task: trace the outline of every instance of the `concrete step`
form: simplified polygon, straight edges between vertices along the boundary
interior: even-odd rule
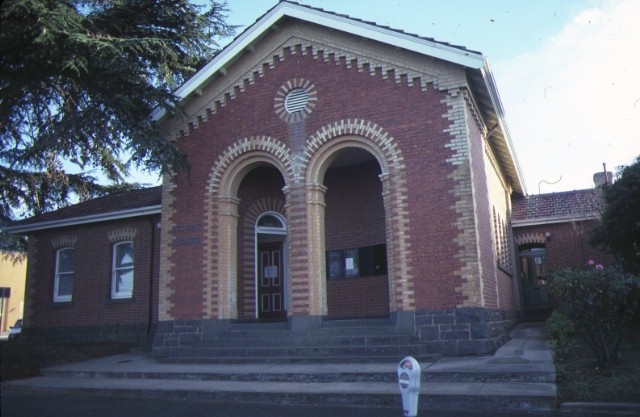
[[[223,381],[308,382],[331,382],[335,383],[350,382],[396,382],[397,377],[394,363],[343,363],[303,364],[274,364],[266,365],[262,362],[253,364],[222,364],[186,363],[178,364],[153,364],[144,368],[122,364],[96,369],[86,369],[70,367],[59,367],[43,370],[43,375],[49,377],[85,378],[90,379],[110,378],[155,379],[180,380]]]
[[[12,381],[8,384],[8,389],[21,389],[55,391],[70,393],[84,393],[155,398],[172,398],[220,401],[238,401],[260,403],[272,403],[392,407],[401,410],[401,400],[397,383],[389,382],[279,382],[182,380],[152,379],[41,377],[36,379]],[[425,410],[462,409],[550,411],[556,409],[555,385],[543,383],[466,383],[422,383],[418,409]]]
[[[226,356],[213,357],[213,352],[203,348],[202,357],[193,354],[171,359],[175,363],[161,363],[148,355],[128,354],[59,366],[45,371],[44,377],[4,382],[1,389],[22,389],[140,396],[272,403],[382,406],[400,409],[401,400],[396,379],[398,362],[406,355],[423,353],[424,357],[416,356],[422,367],[422,381],[419,408],[425,411],[437,409],[450,410],[515,410],[549,411],[556,409],[555,369],[549,349],[539,335],[541,327],[524,326],[515,330],[512,338],[492,356],[441,358],[424,354],[421,347],[414,352],[386,350],[372,345],[369,355],[362,355],[363,347],[334,347],[333,355],[321,355],[315,348],[293,349],[291,357],[270,346],[251,355],[246,352],[234,355],[231,348],[222,348]]]
[[[167,361],[159,361],[157,366],[144,369],[134,369],[127,367],[119,370],[117,366],[96,370],[71,369],[57,368],[43,370],[44,376],[90,378],[119,378],[208,380],[292,382],[395,382],[397,378],[395,357],[384,361],[371,359],[369,361],[358,359],[358,363],[340,358],[309,358],[309,362],[301,358],[292,358],[288,361],[271,362],[258,358],[248,362],[245,358],[180,358]],[[439,359],[426,357],[418,359],[422,367],[422,381],[426,383],[486,382],[499,383],[518,382],[555,383],[555,375],[542,371],[525,371],[515,372],[511,370],[462,370],[443,372],[432,369],[432,364]]]
[[[300,340],[302,341],[320,339],[340,337],[351,337],[356,338],[371,337],[399,337],[403,336],[408,337],[418,337],[413,333],[398,333],[395,327],[387,325],[372,325],[357,327],[352,326],[341,323],[341,325],[334,324],[329,326],[312,330],[306,333],[298,334],[291,332],[288,328],[281,326],[275,326],[267,324],[239,324],[231,325],[228,331],[216,331],[206,332],[202,335],[204,340],[216,340],[227,339],[231,340],[244,339],[285,339],[293,341]]]
[[[170,356],[166,359],[157,358],[166,363],[170,363],[175,360],[187,359],[200,358],[206,363],[217,363],[232,359],[244,361],[251,363],[265,361],[273,363],[306,362],[313,362],[320,363],[324,362],[329,358],[340,358],[340,362],[359,361],[371,362],[372,361],[383,362],[390,358],[393,363],[409,355],[422,358],[429,357],[436,357],[429,354],[424,345],[387,345],[365,346],[300,346],[296,347],[284,346],[250,347],[239,345],[238,346],[221,348],[215,347],[176,347],[170,348]],[[210,358],[213,362],[206,359]]]
[[[531,382],[556,383],[556,372],[550,357],[546,360],[527,359],[523,356],[502,356],[489,356],[454,358],[450,357],[441,358],[423,373],[423,380],[434,382]]]
[[[285,356],[279,355],[271,357],[236,357],[230,356],[226,357],[198,356],[177,356],[166,358],[158,358],[157,361],[163,364],[237,364],[241,365],[246,364],[268,364],[291,365],[301,364],[312,365],[329,363],[338,364],[363,363],[371,364],[380,363],[398,362],[403,358],[396,355],[358,356]],[[436,360],[441,356],[440,354],[413,355],[413,357],[421,363]]]
[[[198,347],[235,348],[270,347],[311,347],[318,346],[331,347],[356,346],[415,345],[419,343],[419,338],[415,336],[403,335],[379,335],[345,336],[301,337],[296,338],[286,337],[264,337],[260,335],[249,334],[243,337],[230,337],[226,335],[221,335],[214,338],[207,338],[198,344]]]

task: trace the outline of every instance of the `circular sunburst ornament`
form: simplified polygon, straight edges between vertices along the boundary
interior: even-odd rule
[[[290,80],[280,87],[277,92],[274,104],[274,108],[279,117],[288,123],[293,123],[301,121],[309,115],[315,108],[317,100],[317,93],[314,84],[308,80],[300,78]]]

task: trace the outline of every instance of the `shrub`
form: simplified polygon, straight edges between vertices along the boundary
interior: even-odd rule
[[[573,324],[577,333],[587,344],[594,354],[599,365],[606,369],[616,360],[626,323],[637,308],[640,291],[640,278],[614,266],[604,267],[589,260],[587,267],[576,269],[562,269],[552,273],[550,283],[550,290],[558,311],[566,316]]]
[[[572,340],[577,336],[574,324],[567,316],[558,310],[554,310],[545,323],[545,327],[549,343],[553,349],[554,355],[563,357],[568,353],[569,347]]]

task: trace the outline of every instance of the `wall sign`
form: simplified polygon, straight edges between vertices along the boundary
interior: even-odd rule
[[[173,228],[173,232],[175,237],[172,242],[173,248],[182,247],[199,246],[202,244],[202,240],[200,236],[193,236],[193,234],[199,235],[201,231],[202,227],[200,223],[194,223],[192,224],[178,225]]]
[[[328,280],[335,280],[339,279],[383,275],[387,273],[386,244],[376,245],[356,248],[337,250],[331,250],[326,252],[326,271]]]

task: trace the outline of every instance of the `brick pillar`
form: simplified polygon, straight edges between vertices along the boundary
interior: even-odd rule
[[[309,314],[312,316],[322,316],[327,315],[328,311],[327,302],[326,275],[325,248],[325,195],[328,188],[320,184],[308,184],[306,188],[307,222],[308,239],[307,248],[308,257],[307,261],[308,271],[307,271],[309,287]]]
[[[217,319],[233,319],[237,318],[237,245],[238,213],[238,207],[240,200],[234,197],[228,196],[222,196],[218,198],[219,214],[219,225],[218,244],[220,256],[218,260],[218,268],[219,274],[218,278],[217,311]]]
[[[309,315],[309,287],[307,277],[307,244],[306,223],[307,219],[306,208],[306,199],[304,187],[299,184],[295,184],[290,187],[286,187],[285,192],[287,196],[286,200],[286,204],[289,244],[289,308],[288,312],[289,316]]]
[[[379,176],[382,184],[382,195],[385,214],[385,228],[387,248],[387,268],[389,292],[389,310],[391,314],[397,311],[399,303],[402,302],[397,299],[398,298],[396,281],[397,277],[395,265],[395,250],[396,243],[394,239],[391,210],[392,201],[392,196],[390,190],[390,176],[387,172]]]

